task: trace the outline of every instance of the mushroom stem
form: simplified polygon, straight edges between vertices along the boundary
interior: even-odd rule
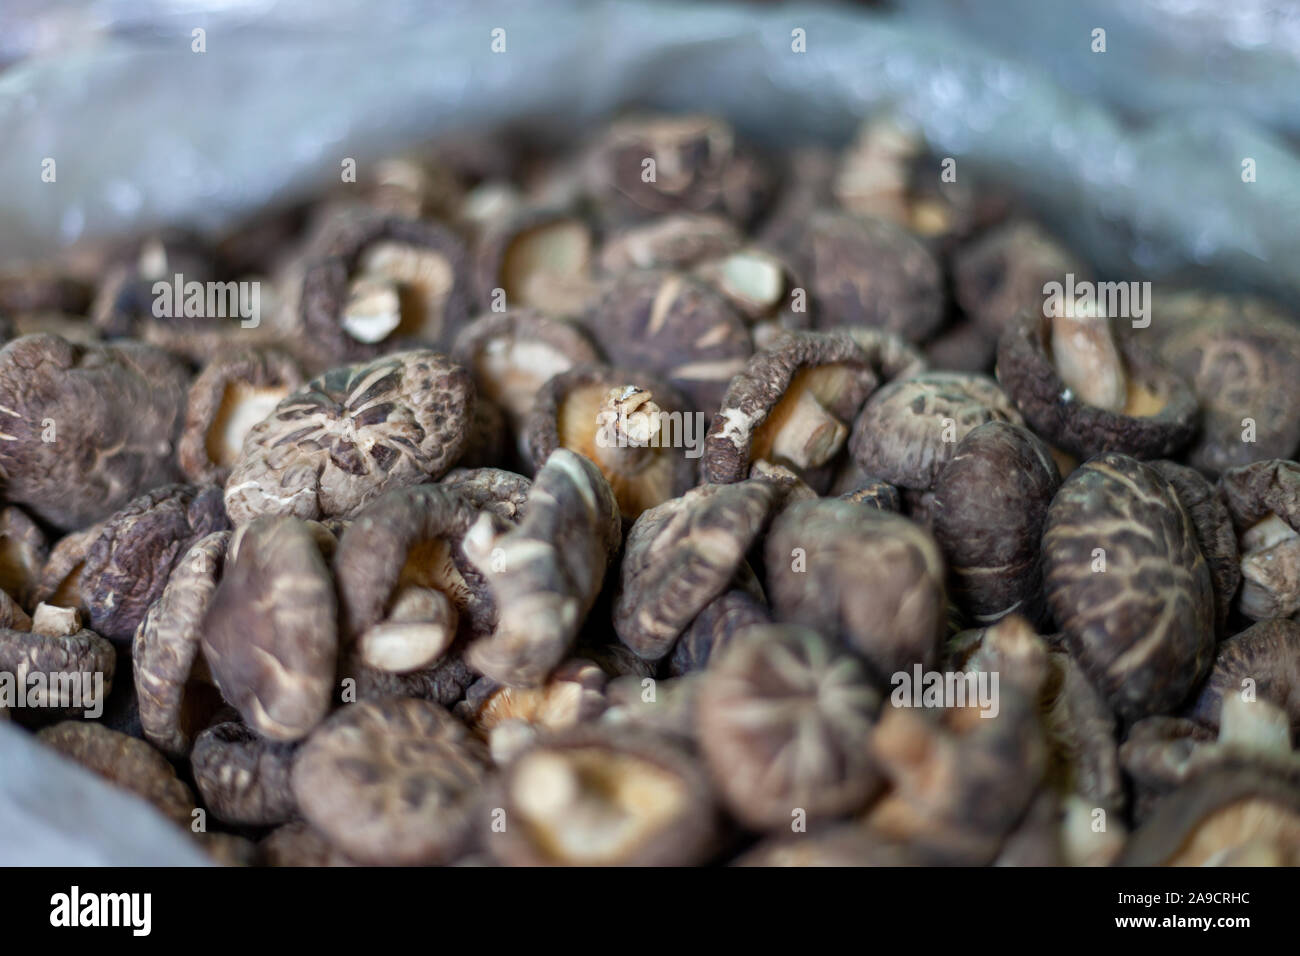
[[[342,323],[344,330],[353,338],[368,345],[382,341],[400,325],[402,315],[399,291],[396,283],[384,277],[364,275],[354,279],[349,288],[349,296],[343,312]]]
[[[1053,317],[1051,323],[1051,355],[1062,381],[1085,403],[1112,411],[1123,411],[1127,401],[1127,381],[1124,364],[1112,335],[1107,317],[1093,312],[1080,312],[1068,306],[1064,314]]]
[[[391,673],[407,673],[427,666],[439,658],[454,640],[458,623],[458,614],[455,606],[444,592],[429,588],[407,587],[400,592],[387,618],[364,632],[359,640],[360,657],[367,666]]]
[[[1224,697],[1220,719],[1219,744],[1234,745],[1257,752],[1286,755],[1291,753],[1290,727],[1286,713],[1268,701],[1261,699],[1246,701],[1235,693]]]
[[[653,400],[650,391],[632,385],[612,388],[607,394],[599,412],[596,451],[601,466],[615,473],[634,473],[642,469],[653,459],[654,451],[659,445],[662,422],[662,410]]]
[[[787,461],[800,469],[820,467],[830,461],[841,448],[848,434],[848,429],[820,403],[811,388],[803,388],[794,396],[787,416],[773,437],[769,455],[777,461]]]
[[[80,612],[75,608],[55,606],[42,602],[37,607],[32,617],[31,633],[48,636],[69,636],[77,633],[81,628]]]

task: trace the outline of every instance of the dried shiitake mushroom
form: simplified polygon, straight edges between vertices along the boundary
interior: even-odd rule
[[[193,795],[164,757],[145,742],[92,722],[64,721],[40,731],[37,736],[40,741],[66,757],[86,767],[116,786],[134,794],[151,804],[167,818],[189,831],[195,806]]]
[[[505,414],[515,436],[521,436],[526,421],[534,407],[538,392],[549,379],[578,365],[598,362],[600,356],[585,334],[576,325],[546,316],[532,309],[515,309],[504,313],[485,313],[474,320],[459,333],[452,348],[451,357],[472,373],[478,395],[498,405]]]
[[[92,631],[82,627],[80,614],[74,609],[41,604],[22,630],[8,625],[0,628],[0,674],[9,680],[0,680],[0,699],[18,694],[20,689],[29,708],[39,708],[61,716],[98,716],[111,690],[116,669],[116,655],[111,644]]]
[[[844,445],[850,422],[864,400],[881,381],[869,355],[845,332],[799,332],[783,336],[751,358],[743,370],[732,379],[704,443],[703,480],[721,485],[748,478],[753,463],[763,459],[788,467],[817,487],[813,472],[832,463]]]
[[[1091,269],[1072,252],[1061,245],[1033,221],[1015,220],[991,230],[956,252],[953,264],[953,283],[954,295],[963,312],[975,321],[985,336],[996,343],[1009,322],[1026,310],[1040,315],[1046,297],[1045,286],[1052,282],[1062,283],[1070,273],[1078,280],[1091,280]]]
[[[154,284],[164,280],[170,288],[175,275],[181,274],[187,282],[208,283],[218,279],[221,268],[211,248],[198,237],[177,231],[170,231],[115,249],[97,289],[88,313],[95,325],[108,337],[165,338],[182,339],[186,333],[200,333],[224,322],[216,317],[179,315],[163,319],[157,318],[153,307],[156,298]],[[165,348],[171,343],[154,341]]]
[[[756,216],[770,188],[770,176],[745,147],[738,143],[731,127],[722,119],[702,115],[630,116],[612,123],[590,150],[582,165],[585,188],[605,218],[614,222],[676,212],[718,212],[744,226]]]
[[[1254,621],[1288,617],[1300,610],[1300,464],[1282,460],[1266,460],[1230,469],[1220,478],[1219,487],[1239,537],[1241,587],[1239,605],[1242,614]]]
[[[477,241],[474,257],[476,296],[481,309],[500,308],[498,289],[504,294],[504,304],[511,308],[531,308],[552,316],[571,316],[581,314],[597,290],[592,276],[593,240],[592,229],[579,217],[560,210],[527,209],[518,210],[489,224]]]
[[[295,741],[307,735],[327,714],[333,694],[338,644],[335,587],[318,536],[329,533],[291,517],[257,518],[234,533],[226,556],[224,572],[202,622],[202,649],[213,678],[226,700],[238,709],[245,722],[262,736],[279,741]]]
[[[43,602],[58,606],[84,608],[86,603],[83,593],[82,576],[88,553],[105,528],[107,521],[101,522],[65,535],[54,543],[42,568],[31,601],[38,603]]]
[[[481,637],[490,630],[494,612],[483,581],[460,551],[460,541],[480,511],[457,493],[454,486],[424,485],[388,491],[361,511],[341,537],[334,559],[345,644],[355,644],[361,664],[379,670],[403,674],[429,667],[448,650],[461,632]]]
[[[785,625],[758,625],[739,634],[729,648],[703,672],[698,704],[700,745],[717,787],[731,810],[745,825],[762,830],[788,828],[803,815],[809,820],[832,818],[862,808],[879,787],[881,777],[870,755],[870,740],[880,700],[859,661],[813,630]]]
[[[1019,425],[1024,421],[995,381],[983,375],[954,372],[926,372],[885,385],[869,398],[854,423],[849,448],[860,471],[901,487],[923,491],[931,489],[942,468],[954,456],[958,444],[975,428],[993,420]]]
[[[65,531],[80,528],[108,516],[140,494],[176,478],[175,452],[183,417],[188,374],[182,364],[159,349],[133,342],[99,347],[80,347],[51,334],[28,335],[8,343],[0,352],[0,474],[7,502],[22,505],[33,515]]]
[[[0,589],[0,628],[10,629],[20,631],[29,631],[31,624],[31,618],[7,591]]]
[[[1196,397],[1182,377],[1166,368],[1130,337],[1116,337],[1111,319],[1094,309],[1077,309],[1067,302],[1066,314],[1048,318],[1039,310],[1024,313],[1006,327],[998,346],[997,378],[1032,428],[1045,440],[1067,452],[1084,457],[1110,450],[1142,458],[1165,458],[1188,444],[1196,430],[1198,409]]]
[[[239,722],[224,722],[208,728],[197,736],[190,758],[196,785],[206,807],[217,819],[230,824],[259,826],[284,823],[295,814],[296,804],[290,781],[296,745],[266,740]]]
[[[390,219],[361,222],[337,241],[336,254],[309,267],[303,279],[300,304],[301,350],[310,363],[318,367],[369,360],[396,343],[421,343],[445,348],[466,320],[469,312],[470,280],[467,254],[461,241],[447,229],[433,222]]]
[[[607,274],[614,274],[640,269],[685,269],[703,262],[721,259],[741,249],[745,239],[734,223],[719,215],[687,213],[677,213],[662,216],[645,223],[637,223],[616,231],[603,242],[598,260],[601,271]]]
[[[220,700],[206,673],[207,668],[199,654],[202,624],[221,575],[231,532],[218,530],[200,539],[178,560],[159,598],[151,605],[135,631],[131,651],[140,722],[146,739],[171,757],[187,754],[195,732],[204,726]]]
[[[1048,657],[1050,669],[1043,696],[1043,720],[1049,749],[1047,777],[1057,791],[1065,795],[1076,795],[1093,808],[1099,807],[1110,813],[1120,813],[1126,802],[1117,744],[1117,721],[1107,704],[1089,682],[1079,665],[1067,653],[1052,651]]]
[[[664,678],[647,683],[646,679],[633,675],[627,675],[611,680],[604,693],[606,707],[601,715],[601,722],[612,726],[637,728],[676,739],[693,749],[699,740],[696,714],[701,678],[698,674],[677,677]]]
[[[1300,444],[1300,350],[1300,331],[1292,318],[1257,300],[1187,294],[1157,301],[1162,327],[1172,330],[1158,343],[1159,358],[1188,381],[1202,409],[1201,430],[1185,454],[1189,464],[1213,476],[1256,460],[1293,457]]]
[[[503,827],[484,827],[486,846],[496,859],[509,865],[652,866],[692,865],[706,862],[713,848],[717,826],[710,787],[696,761],[664,737],[625,728],[584,727],[547,740],[524,752],[502,773],[497,806],[504,811]]]
[[[702,280],[683,273],[664,270],[635,270],[608,278],[599,296],[583,316],[583,325],[610,362],[629,368],[640,368],[663,378],[691,399],[693,408],[710,414],[717,409],[732,377],[743,369],[753,350],[750,332],[740,314],[723,295]]]
[[[596,464],[562,447],[551,454],[536,476],[527,500],[527,513],[518,526],[501,533],[501,519],[487,513],[481,515],[462,541],[463,552],[488,583],[499,616],[493,633],[469,645],[467,663],[482,674],[509,686],[536,686],[564,659],[603,585],[605,574],[621,542],[621,523],[613,491]]]
[[[457,495],[466,500],[476,509],[490,511],[507,522],[517,523],[526,515],[528,494],[531,487],[531,481],[522,475],[503,469],[491,467],[475,468],[455,468],[443,477],[441,484],[456,491]]]
[[[688,400],[673,387],[643,371],[585,364],[553,377],[539,392],[523,433],[523,444],[531,465],[538,469],[559,449],[570,449],[596,464],[613,490],[621,514],[631,521],[648,509],[685,492],[696,483],[696,459],[689,454],[703,442],[702,427]]]
[[[1216,730],[1220,728],[1220,713],[1227,698],[1248,695],[1251,700],[1270,701],[1284,712],[1292,734],[1300,734],[1300,624],[1290,620],[1271,620],[1259,622],[1219,644],[1209,676],[1187,715],[1200,724]]]
[[[844,325],[864,325],[893,333],[913,343],[925,340],[938,330],[944,318],[944,294],[942,272],[932,253],[906,229],[885,220],[862,218],[839,212],[824,211],[814,214],[807,224],[804,242],[806,264],[799,271],[808,277],[816,325],[823,329]]]
[[[838,638],[864,658],[874,680],[884,687],[892,674],[916,664],[932,664],[947,626],[943,562],[936,542],[924,529],[904,517],[835,498],[795,503],[775,518],[765,544],[768,591],[777,620],[794,622]]]
[[[225,501],[230,518],[238,526],[260,515],[292,515],[299,518],[351,517],[375,497],[390,489],[436,479],[457,461],[468,434],[475,391],[469,373],[435,351],[421,350],[390,354],[369,363],[332,369],[282,401],[271,415],[250,430],[226,484]]]
[[[713,599],[697,614],[678,640],[668,661],[668,673],[674,677],[703,670],[714,656],[723,652],[740,632],[753,625],[772,623],[771,611],[766,604],[747,589],[733,588]]]
[[[221,494],[219,486],[163,485],[133,500],[107,520],[88,549],[78,574],[82,607],[88,612],[90,627],[111,641],[129,643],[151,605],[161,596],[174,566],[192,545],[210,533],[229,529]]]
[[[703,485],[643,513],[628,532],[622,561],[620,587],[613,608],[613,624],[619,639],[638,655],[653,662],[667,656],[682,633],[709,602],[721,595],[734,579],[752,544],[764,531],[775,506],[786,496],[781,484],[760,478],[724,485]]]
[[[185,423],[178,449],[178,462],[187,479],[199,484],[224,484],[232,467],[241,455],[244,439],[253,426],[270,416],[280,401],[303,385],[303,377],[296,363],[286,355],[273,351],[248,350],[217,357],[207,364],[190,386]]]
[[[379,701],[396,697],[413,697],[449,707],[462,699],[468,687],[474,683],[478,675],[468,667],[459,648],[454,648],[428,667],[402,674],[367,667],[356,654],[345,655],[341,663],[339,678],[345,694],[344,703],[354,702],[347,690],[354,690],[356,701]]]
[[[1127,456],[1110,453],[1085,463],[1065,480],[1048,510],[1043,542],[1045,588],[1049,607],[1064,632],[1068,649],[1118,715],[1129,721],[1175,709],[1209,669],[1215,638],[1214,589],[1191,522],[1173,487],[1151,468]]]
[[[0,590],[7,592],[20,606],[33,607],[42,569],[48,557],[49,548],[45,533],[20,507],[8,506],[0,510]]]
[[[979,625],[990,623],[1014,610],[1035,623],[1042,619],[1040,541],[1047,510],[1061,481],[1048,447],[1027,429],[996,419],[974,428],[958,443],[953,456],[936,477],[932,510],[932,530],[949,565],[954,597]]]
[[[343,707],[313,733],[297,752],[291,774],[292,790],[303,816],[343,852],[360,862],[384,865],[420,865],[448,863],[462,851],[480,817],[487,815],[480,798],[488,759],[484,749],[462,723],[440,706],[424,700],[395,698],[376,702],[361,702]]]

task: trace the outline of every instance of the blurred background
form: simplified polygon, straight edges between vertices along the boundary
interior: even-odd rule
[[[221,231],[265,206],[290,204],[337,180],[341,156],[365,163],[418,143],[509,124],[558,140],[628,105],[718,112],[763,144],[846,143],[864,119],[888,109],[918,126],[933,153],[1021,196],[1045,222],[1110,275],[1256,290],[1289,302],[1300,285],[1300,5],[1280,0],[1087,0],[1083,2],[908,0],[862,4],[446,0],[6,0],[0,7],[0,262],[38,258],[72,243],[170,224]],[[46,158],[57,160],[57,182],[40,178]],[[495,28],[504,29],[505,52],[490,49]],[[1254,160],[1255,182],[1241,179],[1245,159]],[[806,53],[792,50],[796,30],[804,31]],[[196,30],[203,31],[204,52],[194,52]]]

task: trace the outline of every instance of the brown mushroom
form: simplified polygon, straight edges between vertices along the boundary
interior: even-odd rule
[[[685,492],[696,483],[696,460],[703,437],[703,425],[685,397],[664,382],[642,371],[585,364],[551,378],[538,394],[522,436],[528,460],[537,470],[559,449],[570,449],[596,464],[614,492],[621,514],[631,521],[647,509]]]
[[[601,272],[614,274],[641,269],[685,269],[703,262],[721,259],[740,250],[745,239],[734,224],[722,216],[687,212],[664,215],[644,223],[636,223],[616,231],[603,242],[598,259]]]
[[[733,588],[713,599],[698,613],[679,638],[668,661],[668,673],[674,677],[703,670],[715,654],[720,654],[744,629],[754,625],[771,623],[772,619],[770,609],[747,589]]]
[[[294,745],[263,739],[239,722],[224,722],[208,728],[197,736],[190,758],[196,785],[206,807],[219,821],[241,825],[271,825],[285,822],[296,812],[296,804],[290,784],[290,777],[295,751]]]
[[[248,350],[219,357],[208,363],[190,386],[185,424],[179,443],[178,458],[181,469],[191,481],[201,484],[224,484],[241,453],[244,439],[250,430],[273,412],[280,401],[303,385],[303,377],[295,362],[280,352]]]
[[[570,316],[581,314],[596,292],[596,285],[592,277],[593,232],[581,218],[556,209],[525,209],[515,211],[490,223],[478,240],[474,256],[476,294],[480,308],[499,311],[500,306],[536,309],[547,315]]]
[[[230,519],[238,525],[261,515],[291,515],[305,519],[352,516],[383,491],[436,479],[456,462],[468,434],[475,391],[468,373],[435,351],[394,352],[370,363],[332,369],[282,401],[271,415],[251,429],[226,484],[225,500]]]
[[[1300,734],[1300,623],[1288,620],[1271,620],[1259,622],[1219,644],[1209,676],[1187,714],[1200,724],[1216,730],[1220,728],[1220,713],[1226,699],[1237,696],[1270,701],[1284,712],[1293,734]]]
[[[321,833],[305,821],[293,821],[276,828],[257,845],[263,865],[273,867],[351,867],[360,865],[335,846]]]
[[[111,690],[116,669],[116,656],[111,645],[100,636],[82,627],[80,614],[74,609],[41,604],[28,624],[31,630],[0,627],[0,710],[36,708],[55,715],[101,717]]]
[[[8,506],[0,510],[0,589],[8,593],[19,605],[32,608],[39,585],[41,572],[48,557],[49,550],[46,535],[40,528],[20,507]]]
[[[1231,469],[1223,474],[1219,485],[1239,538],[1241,588],[1239,602],[1240,611],[1253,621],[1292,616],[1300,607],[1300,463],[1280,460],[1265,460]]]
[[[74,345],[56,336],[45,334],[17,338],[0,350],[0,466],[7,502],[23,505],[34,516],[64,530],[80,528],[108,516],[139,494],[179,477],[173,458],[182,422],[188,374],[179,362],[158,349],[133,342],[93,348]]]
[[[280,742],[301,739],[326,717],[331,702],[338,648],[335,589],[317,534],[307,523],[288,517],[259,518],[240,528],[230,540],[224,571],[202,622],[202,649],[214,680],[227,701],[237,708],[247,724],[263,736]]]
[[[352,704],[341,709],[311,735],[297,753],[291,773],[292,791],[305,818],[346,854],[360,862],[384,865],[421,865],[451,862],[463,849],[482,812],[481,791],[486,773],[486,754],[464,725],[435,703],[408,698]]]

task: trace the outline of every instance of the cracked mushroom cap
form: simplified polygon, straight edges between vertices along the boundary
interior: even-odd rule
[[[701,864],[708,860],[717,836],[717,824],[710,785],[696,762],[667,738],[640,730],[603,727],[583,727],[547,740],[524,752],[504,770],[499,783],[499,806],[505,811],[507,824],[502,830],[486,833],[483,839],[493,856],[505,864],[519,866],[673,866]]]
[[[499,406],[505,414],[515,435],[520,436],[541,389],[549,379],[578,365],[598,362],[601,356],[583,331],[576,325],[546,316],[536,310],[519,308],[503,313],[485,313],[474,320],[459,333],[452,348],[451,356],[473,375],[478,394]]]
[[[714,781],[731,812],[747,826],[764,831],[789,827],[802,810],[808,820],[835,818],[863,807],[882,782],[869,748],[880,700],[859,661],[813,630],[785,625],[768,625],[749,628],[703,672],[697,707],[700,745]]]
[[[631,521],[647,509],[682,494],[696,484],[696,459],[690,456],[703,440],[699,418],[685,397],[665,382],[643,371],[599,365],[582,365],[551,378],[540,391],[522,434],[526,456],[534,469],[541,468],[555,451],[568,448],[596,464],[613,490],[621,514]]]
[[[147,743],[96,723],[68,720],[42,730],[36,735],[42,743],[99,775],[110,783],[139,797],[151,804],[166,817],[188,831],[191,825],[195,801],[189,787],[179,779],[170,763]]]
[[[442,707],[421,699],[392,699],[346,705],[315,731],[297,753],[291,773],[292,790],[303,816],[345,854],[361,862],[379,865],[425,865],[451,862],[464,848],[481,813],[482,790],[487,770],[487,753],[467,728]]]
[[[1187,463],[1213,476],[1255,460],[1293,457],[1300,445],[1300,418],[1294,411],[1300,404],[1300,332],[1291,318],[1259,300],[1189,294],[1158,304],[1161,317],[1169,317],[1172,332],[1157,345],[1161,360],[1188,381],[1202,409],[1201,430],[1186,452]],[[1243,440],[1246,427],[1252,429],[1252,441]]]
[[[1209,675],[1187,715],[1200,724],[1218,730],[1225,699],[1249,692],[1252,697],[1271,702],[1284,712],[1292,734],[1300,734],[1300,622],[1282,619],[1259,622],[1218,645]]]
[[[499,616],[493,633],[470,644],[466,662],[481,674],[509,686],[537,686],[563,661],[601,590],[608,569],[621,543],[621,524],[612,488],[593,462],[566,449],[556,449],[538,473],[529,494],[526,517],[516,526],[499,533],[500,519],[483,513],[461,543],[466,556],[487,581]]]
[[[1174,710],[1208,671],[1214,647],[1214,595],[1210,572],[1196,541],[1194,528],[1173,487],[1152,468],[1127,456],[1111,453],[1089,460],[1065,480],[1048,510],[1043,542],[1045,588],[1049,607],[1064,632],[1068,649],[1119,716],[1129,720]]]
[[[1132,834],[1118,863],[1127,866],[1229,866],[1253,865],[1300,866],[1300,786],[1261,772],[1243,772],[1235,768],[1200,775],[1157,804],[1149,819]]]
[[[1054,446],[1083,458],[1110,450],[1141,458],[1165,458],[1187,445],[1197,429],[1198,400],[1184,380],[1135,343],[1133,336],[1115,336],[1111,319],[1092,310],[1054,317],[1043,316],[1041,309],[1023,314],[1007,326],[998,345],[997,379],[1035,432]]]
[[[0,686],[6,684],[4,696],[16,695],[24,687],[26,701],[48,713],[72,717],[101,712],[111,691],[116,669],[116,654],[111,644],[92,631],[81,627],[80,614],[74,609],[41,604],[25,628],[0,627],[0,674],[9,680],[0,679]],[[102,687],[96,687],[96,680],[102,680]]]
[[[362,660],[368,667],[405,674],[428,667],[449,649],[461,630],[479,637],[491,630],[493,611],[485,583],[464,556],[459,543],[480,512],[452,488],[442,485],[424,485],[392,490],[374,501],[358,514],[341,538],[333,561],[342,614],[342,636],[347,645],[355,644]]]
[[[620,640],[645,660],[657,661],[670,654],[676,641],[701,611],[730,586],[755,540],[763,533],[776,505],[786,496],[779,483],[759,478],[726,485],[703,485],[643,513],[628,532],[620,572],[620,585],[613,609],[613,626]]]
[[[1191,520],[1199,546],[1210,570],[1215,596],[1217,633],[1221,636],[1225,635],[1229,613],[1242,580],[1242,572],[1238,546],[1231,517],[1222,497],[1214,486],[1196,469],[1165,460],[1150,462],[1151,467],[1170,483]]]
[[[299,321],[304,339],[303,349],[318,366],[369,360],[398,343],[416,343],[445,347],[468,318],[470,295],[469,258],[461,241],[453,233],[436,223],[389,218],[359,222],[337,241],[335,254],[310,267],[303,278]]]
[[[8,506],[0,510],[0,589],[7,593],[22,607],[34,606],[42,569],[48,557],[49,547],[45,533],[20,507]]]
[[[261,826],[284,823],[296,814],[296,802],[291,788],[290,777],[296,749],[295,745],[268,740],[259,736],[243,724],[231,721],[213,725],[197,736],[190,759],[196,785],[205,805],[218,820],[229,824]]]
[[[185,423],[178,449],[178,459],[182,470],[191,481],[201,484],[224,484],[242,451],[244,439],[253,426],[268,417],[282,400],[301,386],[304,380],[296,362],[280,352],[249,350],[219,357],[208,363],[190,386]]]
[[[913,343],[923,341],[936,332],[943,322],[945,303],[942,270],[932,252],[906,229],[882,219],[862,218],[837,211],[816,212],[807,223],[804,244],[807,266],[799,271],[807,277],[817,327],[824,329],[842,325],[862,325],[885,330]]]
[[[217,486],[167,485],[136,498],[108,519],[88,549],[79,573],[82,606],[87,610],[92,628],[113,642],[129,643],[152,604],[161,596],[175,565],[192,545],[213,532],[228,530],[230,526],[223,507],[221,491]]]
[[[475,391],[469,373],[436,351],[418,350],[391,354],[365,364],[340,367],[323,374],[281,402],[272,414],[251,429],[225,487],[226,510],[238,526],[262,515],[292,515],[306,520],[352,516],[383,491],[436,479],[458,460],[469,431]]]
[[[866,398],[880,382],[867,353],[846,333],[800,332],[781,337],[751,358],[743,370],[732,379],[705,441],[702,478],[712,484],[734,483],[748,477],[753,463],[762,459],[786,466],[802,476],[831,463],[842,447],[848,434],[848,424]]]
[[[227,552],[224,571],[203,620],[202,649],[216,685],[252,729],[273,740],[288,741],[304,738],[328,713],[333,692],[338,644],[335,588],[317,532],[307,523],[288,517],[257,518],[234,533]]]
[[[231,532],[218,530],[198,540],[177,562],[160,597],[151,605],[135,632],[131,650],[140,721],[145,738],[169,756],[183,756],[189,751],[193,737],[221,701],[213,686],[206,678],[206,664],[199,655],[203,621],[221,575]]]
[[[1288,617],[1300,610],[1300,463],[1280,460],[1266,460],[1230,469],[1220,478],[1219,487],[1239,537],[1241,591],[1238,606],[1244,615],[1254,621]]]
[[[979,624],[988,624],[1013,611],[1026,615],[1032,621],[1039,622],[1045,610],[1041,600],[1041,534],[1047,511],[1061,479],[1048,447],[1027,429],[995,419],[972,430],[958,444],[952,458],[939,473],[934,489],[932,530],[948,563],[955,598]]]
[[[164,351],[135,342],[92,347],[77,346],[49,333],[17,338],[0,349],[0,474],[6,500],[64,531],[81,528],[109,515],[140,494],[179,477],[174,458],[184,413],[184,399],[190,376],[183,365]]]
[[[849,448],[860,471],[906,489],[931,490],[941,470],[954,456],[957,446],[971,431],[989,421],[1000,421],[1022,426],[1023,420],[997,383],[985,375],[956,372],[926,372],[885,385],[869,397],[854,423]]]
[[[478,239],[474,254],[475,289],[478,307],[492,310],[497,304],[498,289],[504,293],[504,301],[511,308],[531,308],[552,316],[580,315],[597,290],[592,276],[594,236],[588,224],[580,217],[558,209],[520,209],[490,223]]]
[[[710,414],[718,407],[732,377],[741,371],[754,350],[749,330],[739,312],[707,282],[689,275],[667,270],[638,270],[611,276],[583,318],[584,327],[611,363],[631,368],[642,368],[661,377],[690,398],[693,408]]]
[[[802,625],[840,639],[864,658],[875,681],[887,686],[890,675],[918,664],[932,664],[947,627],[944,567],[938,546],[930,534],[909,519],[835,498],[794,503],[775,519],[765,541],[768,593],[777,619]]]

